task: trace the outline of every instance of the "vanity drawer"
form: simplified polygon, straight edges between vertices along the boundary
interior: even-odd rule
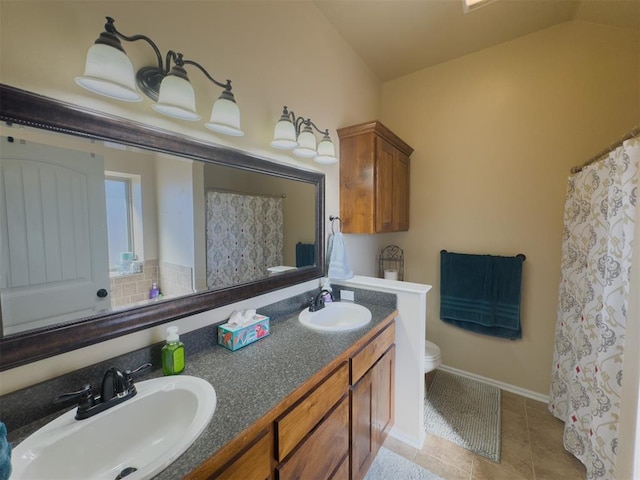
[[[270,431],[265,430],[258,436],[256,440],[231,463],[226,466],[221,472],[215,475],[215,478],[219,480],[232,480],[240,478],[253,479],[267,479],[271,478],[272,470],[271,464],[272,452],[272,437]]]
[[[395,343],[395,321],[390,325],[350,358],[351,373],[350,384],[355,385],[358,381],[374,364],[388,349],[391,345]]]
[[[275,423],[276,431],[276,456],[278,461],[282,461],[296,446],[321,420],[348,390],[348,364],[344,361],[338,368],[288,411],[278,418]]]
[[[277,467],[279,480],[302,479],[324,480],[330,478],[333,472],[342,472],[338,467],[343,465],[344,459],[348,459],[349,445],[349,402],[348,395],[345,395],[338,405],[301,444],[297,450],[283,463]]]

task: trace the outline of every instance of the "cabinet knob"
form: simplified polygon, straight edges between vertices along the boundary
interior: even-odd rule
[[[99,289],[96,294],[100,298],[104,298],[108,296],[108,292],[106,289],[102,288],[103,289]]]

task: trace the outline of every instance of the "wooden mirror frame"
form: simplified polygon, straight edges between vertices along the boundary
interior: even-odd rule
[[[7,336],[0,339],[0,372],[8,369],[145,329],[191,315],[324,276],[325,265],[324,252],[324,225],[325,177],[323,173],[301,170],[289,165],[279,164],[238,151],[205,143],[197,139],[182,136],[175,133],[46,97],[13,87],[0,84],[0,120],[92,139],[114,142],[149,150],[314,184],[316,188],[315,202],[316,228],[315,237],[317,265],[218,290],[205,291],[153,304],[86,318],[76,321]]]

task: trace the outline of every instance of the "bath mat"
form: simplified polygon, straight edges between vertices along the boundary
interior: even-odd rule
[[[404,480],[445,480],[439,476],[427,470],[413,462],[383,447],[381,447],[374,461],[368,471],[364,480],[389,480],[393,479]]]
[[[437,370],[431,386],[427,391],[425,402],[424,417],[426,431],[450,441],[462,447],[498,463],[500,462],[501,428],[501,412],[500,389],[477,381],[441,370]]]

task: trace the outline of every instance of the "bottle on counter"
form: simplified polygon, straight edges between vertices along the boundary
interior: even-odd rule
[[[160,290],[156,282],[153,282],[149,294],[149,299],[150,299],[154,300],[158,298],[160,294]]]
[[[185,353],[184,344],[179,341],[178,328],[177,326],[172,326],[167,328],[166,345],[163,346],[161,352],[163,375],[174,375],[179,374],[185,369]]]
[[[321,282],[321,289],[323,290],[327,290],[327,292],[332,292],[332,289],[329,278],[323,278]],[[327,303],[331,303],[333,300],[332,293],[324,293],[322,297],[325,304]]]

